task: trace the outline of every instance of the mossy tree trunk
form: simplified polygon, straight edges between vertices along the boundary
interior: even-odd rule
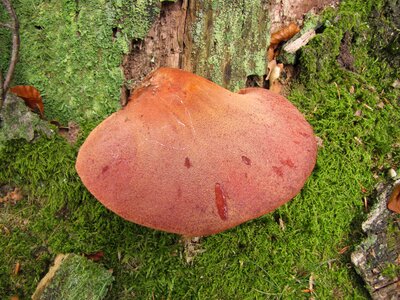
[[[314,0],[310,1],[298,0],[293,1],[261,0],[232,1],[226,0],[205,0],[201,1],[185,0],[163,1],[161,9],[160,17],[156,20],[145,39],[132,42],[130,54],[126,55],[123,63],[125,78],[129,85],[125,87],[125,91],[135,88],[150,71],[162,66],[179,68],[187,70],[207,78],[212,81],[233,91],[244,88],[248,76],[257,76],[261,79],[267,72],[267,52],[271,33],[293,21],[301,25],[304,14],[311,9],[318,10],[337,1],[329,0],[318,1]],[[126,94],[124,98],[122,102],[126,102]]]

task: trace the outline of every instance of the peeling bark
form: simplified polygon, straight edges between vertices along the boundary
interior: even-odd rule
[[[183,39],[184,35],[187,9],[188,0],[181,0],[174,2],[163,2],[162,4],[160,16],[154,23],[145,39],[132,42],[130,53],[125,56],[122,67],[123,67],[125,79],[129,84],[123,88],[121,99],[122,105],[125,105],[129,94],[128,90],[134,89],[150,72],[160,67],[165,67],[182,68],[182,54],[184,50]]]
[[[339,4],[340,0],[312,0],[308,1],[302,0],[271,0],[269,10],[270,12],[271,32],[274,32],[278,30],[283,26],[287,26],[289,23],[294,22],[301,26],[303,22],[303,18],[305,14],[311,11],[317,15],[320,11],[329,6],[335,7]]]
[[[126,55],[122,65],[126,81],[121,93],[121,104],[125,105],[131,90],[135,88],[150,72],[160,67],[169,67],[180,68],[197,74],[233,91],[245,87],[247,78],[263,78],[267,72],[268,64],[267,53],[271,33],[293,21],[301,26],[304,14],[310,11],[317,12],[329,5],[337,5],[338,0],[314,0],[310,1],[298,0],[293,1],[285,0],[251,0],[243,1],[211,0],[196,1],[192,0],[177,0],[173,2],[163,2],[160,15],[154,23],[145,39],[132,42],[130,53]]]

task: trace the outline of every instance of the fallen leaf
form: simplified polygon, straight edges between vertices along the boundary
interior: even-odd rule
[[[19,201],[23,199],[23,195],[20,189],[19,188],[15,188],[14,190],[9,193],[10,200],[14,202],[14,203]]]
[[[18,262],[17,262],[14,268],[14,275],[18,275],[20,271],[21,267],[21,264]]]
[[[4,197],[0,197],[0,203],[8,202],[12,202],[14,204],[19,201],[23,199],[23,195],[20,189],[18,188],[14,188],[14,190],[8,192]]]
[[[284,27],[278,31],[274,32],[271,36],[270,46],[273,45],[278,45],[280,42],[289,40],[291,38],[295,35],[300,31],[300,29],[298,25],[294,23],[290,23],[288,26]]]
[[[349,246],[347,246],[343,247],[341,250],[340,249],[338,253],[342,255],[343,254],[347,252],[349,248]]]
[[[400,213],[400,184],[397,184],[394,188],[392,193],[389,199],[388,204],[388,209],[389,209],[394,212],[399,213]]]
[[[300,28],[294,23],[292,23],[285,27],[284,27],[278,31],[274,32],[271,36],[270,44],[268,49],[267,58],[268,56],[268,61],[272,61],[277,55],[275,51],[278,46],[281,42],[289,40],[291,38],[300,31]]]
[[[27,85],[18,85],[20,86],[15,86],[9,89],[10,92],[16,95],[24,100],[27,106],[31,108],[34,112],[37,108],[42,118],[44,115],[44,106],[42,100],[42,98],[39,92],[35,87]]]
[[[359,117],[363,116],[362,115],[362,111],[361,110],[357,110],[354,114],[354,116]]]
[[[104,257],[104,253],[103,251],[99,251],[94,253],[89,254],[85,254],[84,256],[89,259],[96,262],[103,258]]]
[[[355,90],[354,86],[351,86],[349,92],[351,93],[349,94],[354,94]]]
[[[268,61],[270,61],[274,60],[275,56],[276,56],[275,53],[275,47],[277,46],[273,47],[275,46],[270,46],[268,49],[267,58],[268,56]]]

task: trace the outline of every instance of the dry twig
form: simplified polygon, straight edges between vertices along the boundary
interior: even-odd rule
[[[10,29],[12,33],[12,46],[10,62],[7,71],[4,76],[0,70],[0,92],[1,96],[0,101],[0,109],[1,109],[14,72],[18,57],[19,48],[20,44],[19,29],[19,23],[15,11],[12,6],[10,0],[2,0],[2,3],[10,17],[10,23],[0,23],[0,26]]]

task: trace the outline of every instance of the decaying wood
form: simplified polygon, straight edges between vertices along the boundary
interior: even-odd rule
[[[2,24],[0,26],[10,29],[12,33],[12,48],[10,61],[8,69],[4,77],[1,73],[0,82],[0,90],[1,94],[0,105],[0,109],[1,109],[8,89],[14,72],[18,57],[19,48],[20,44],[19,31],[19,24],[17,16],[9,0],[2,0],[2,3],[10,17],[10,23]]]
[[[125,105],[129,94],[129,90],[133,89],[138,86],[147,74],[160,67],[166,67],[181,68],[182,55],[184,46],[183,41],[188,0],[172,2],[163,2],[162,4],[160,16],[153,24],[148,34],[144,40],[133,41],[131,45],[131,50],[124,58],[122,65],[126,81],[130,82],[130,86],[123,87],[121,99],[121,104]]]
[[[298,38],[293,41],[291,41],[284,46],[283,49],[285,51],[289,53],[293,54],[302,47],[306,45],[316,34],[316,30],[312,29],[303,34]]]
[[[274,32],[285,26],[286,26],[292,22],[294,22],[301,26],[303,21],[303,16],[310,11],[317,13],[323,9],[329,6],[337,6],[340,0],[312,0],[308,1],[300,0],[272,0],[269,7],[271,27],[271,32]]]
[[[399,215],[387,209],[387,204],[388,200],[392,194],[393,190],[396,185],[400,184],[400,180],[386,184],[380,184],[377,188],[376,204],[368,216],[368,218],[362,225],[363,231],[367,234],[367,238],[363,241],[351,255],[351,260],[357,271],[365,282],[373,300],[394,299],[400,299],[400,278],[398,271],[388,272],[390,266],[399,268],[400,262],[400,219]]]

